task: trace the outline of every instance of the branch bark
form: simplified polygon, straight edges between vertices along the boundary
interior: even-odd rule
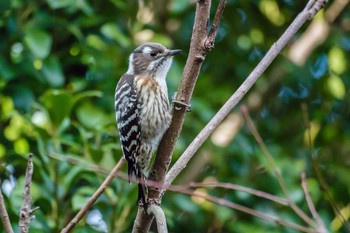
[[[220,1],[214,18],[214,22],[208,35],[208,26],[211,4],[211,0],[198,0],[196,4],[196,10],[189,54],[184,70],[179,88],[174,103],[175,107],[174,108],[172,122],[169,128],[165,134],[159,146],[155,161],[150,173],[149,179],[160,183],[164,182],[165,176],[171,162],[173,152],[182,128],[187,109],[181,104],[177,104],[180,102],[188,105],[191,99],[194,88],[202,65],[207,54],[214,45],[214,41],[222,14],[227,1],[223,0]],[[133,232],[148,232],[154,217],[147,215],[140,206],[134,223]],[[161,193],[159,188],[149,187],[148,198],[150,202],[160,205],[161,199]]]
[[[0,217],[2,221],[5,233],[14,233],[13,229],[12,228],[11,224],[6,208],[4,200],[1,189],[1,179],[0,181]]]
[[[165,214],[164,213],[162,209],[157,205],[150,205],[148,209],[148,214],[152,214],[155,218],[156,219],[157,227],[158,232],[164,233],[168,233],[166,222]]]
[[[33,216],[32,214],[34,210],[31,209],[31,200],[32,200],[30,191],[31,189],[32,177],[34,168],[33,163],[33,155],[34,154],[30,153],[28,159],[28,163],[26,171],[25,180],[25,185],[23,195],[23,202],[22,206],[20,210],[20,215],[19,224],[21,231],[19,232],[24,233],[28,233],[29,231],[29,226]]]

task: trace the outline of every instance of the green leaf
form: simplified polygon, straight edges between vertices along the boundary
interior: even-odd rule
[[[98,162],[100,162],[104,155],[104,151],[99,147],[93,146],[89,146],[88,149],[89,149],[89,153],[93,161],[97,163]]]
[[[77,233],[100,233],[101,231],[96,230],[92,228],[89,226],[79,226],[75,228],[74,232]]]
[[[78,166],[74,166],[68,170],[65,174],[62,184],[63,185],[64,195],[66,195],[66,193],[70,191],[75,181],[76,180],[83,174],[82,172],[84,169],[82,167]]]
[[[6,119],[13,113],[14,109],[14,104],[12,98],[5,96],[1,96],[0,101],[0,111],[3,118]]]
[[[73,210],[78,210],[82,208],[90,198],[92,194],[96,191],[93,187],[83,187],[79,189],[78,192],[76,192],[72,199],[72,204]]]
[[[106,50],[108,46],[103,39],[99,36],[91,34],[86,37],[86,43],[90,46],[100,51],[106,51]]]
[[[25,35],[24,40],[29,48],[33,55],[37,58],[43,59],[47,57],[50,51],[50,50],[52,43],[52,39],[51,35],[44,31],[40,29],[34,28],[29,28],[25,31]]]
[[[30,147],[27,140],[23,138],[21,138],[17,139],[14,143],[14,151],[18,154],[24,155],[29,153],[29,147]]]
[[[88,97],[102,97],[103,95],[104,94],[100,91],[84,91],[86,92],[78,93],[78,94],[74,96],[74,103],[76,104],[78,101]]]
[[[76,114],[77,112],[77,117],[79,121],[83,125],[88,128],[96,128],[94,129],[100,128],[105,120],[105,118],[106,114],[99,108],[92,104],[87,102],[82,104],[77,108]]]
[[[13,78],[16,74],[16,69],[9,64],[8,63],[6,59],[3,58],[5,57],[0,57],[0,62],[1,66],[0,73],[0,88],[1,88],[6,85],[6,81],[13,79]]]
[[[65,78],[63,73],[62,70],[61,65],[59,61],[56,57],[49,57],[46,61],[45,59],[44,65],[42,70],[45,77],[47,81],[51,87],[61,87],[64,83]]]
[[[111,39],[113,39],[117,42],[124,47],[126,47],[130,45],[130,41],[128,37],[124,34],[122,32],[118,26],[114,23],[105,23],[101,28],[101,30],[102,34]]]
[[[233,212],[233,210],[228,208],[224,206],[216,206],[216,210],[215,210],[217,214],[218,219],[220,219],[222,221],[228,221],[232,218]]]
[[[48,90],[41,98],[41,100],[49,115],[51,122],[56,129],[60,126],[64,119],[69,117],[73,103],[73,98],[71,94],[63,90]]]
[[[331,70],[338,74],[341,74],[345,72],[347,68],[345,55],[344,52],[341,48],[334,46],[329,52],[329,66]]]
[[[331,75],[327,80],[327,86],[330,93],[331,94],[336,98],[339,99],[344,99],[344,98],[346,94],[346,88],[342,79],[339,77],[335,75]]]
[[[48,3],[51,8],[56,9],[67,7],[71,5],[74,5],[75,7],[74,0],[48,0]]]

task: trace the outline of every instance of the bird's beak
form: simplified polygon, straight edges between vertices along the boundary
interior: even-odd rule
[[[183,51],[182,50],[176,49],[174,50],[169,50],[168,55],[169,56],[174,56],[174,55],[179,53]]]

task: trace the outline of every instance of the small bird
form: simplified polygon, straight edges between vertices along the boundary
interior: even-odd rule
[[[171,118],[171,108],[169,104],[166,80],[166,76],[170,68],[174,55],[182,51],[180,50],[170,50],[158,43],[144,43],[135,49],[131,54],[129,58],[129,66],[127,71],[120,79],[117,85],[115,93],[115,103],[116,119],[120,137],[123,155],[128,163],[128,167],[129,183],[132,176],[135,176],[138,182],[138,201],[147,211],[147,188],[144,183],[145,175],[153,154],[159,145],[160,141],[170,124]]]

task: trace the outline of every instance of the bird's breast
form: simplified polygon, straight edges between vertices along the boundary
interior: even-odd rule
[[[140,91],[139,102],[141,106],[140,119],[141,131],[141,135],[144,139],[153,141],[154,139],[156,144],[163,135],[170,123],[171,117],[169,107],[168,94],[156,80],[148,78],[139,78],[137,81],[137,87]]]

